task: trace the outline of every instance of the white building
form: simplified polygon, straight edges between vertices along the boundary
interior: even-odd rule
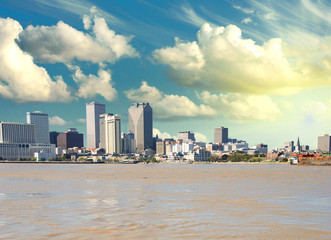
[[[32,124],[25,124],[9,122],[0,122],[0,143],[35,143],[35,126]]]
[[[35,125],[34,129],[35,131],[35,142],[38,143],[50,144],[49,127],[49,121],[48,114],[39,112],[27,112],[27,123],[29,124],[33,124]]]
[[[0,155],[3,159],[10,160],[16,160],[20,158],[33,158],[35,153],[41,153],[48,154],[48,158],[54,158],[55,156],[55,145],[53,144],[35,144],[37,143],[32,144],[12,143],[0,143]]]
[[[209,156],[210,158],[211,154],[209,151],[206,151],[202,149],[197,149],[196,151],[190,152],[185,155],[184,156],[185,159],[195,161],[206,161]]]
[[[100,133],[101,137],[100,146],[101,146],[105,149],[106,153],[113,154],[121,154],[122,152],[121,127],[121,119],[120,115],[107,114],[103,114],[99,117],[101,117],[100,123]],[[104,134],[101,132],[104,131]]]
[[[99,121],[100,115],[105,113],[105,104],[101,104],[96,102],[91,102],[93,103],[87,103],[86,106],[86,118],[87,144],[87,148],[93,148],[91,149],[99,148],[100,138],[100,132]]]

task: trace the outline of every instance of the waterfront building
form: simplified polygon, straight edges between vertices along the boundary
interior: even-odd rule
[[[99,147],[100,139],[100,130],[99,121],[100,115],[105,113],[105,104],[97,103],[98,102],[93,102],[91,103],[87,103],[86,106],[86,120],[87,144],[87,148],[91,148],[94,149]]]
[[[177,136],[178,141],[179,140],[182,140],[184,142],[194,141],[196,140],[193,132],[187,131],[183,131],[185,132],[179,132]]]
[[[327,134],[322,135],[324,136],[319,136],[318,139],[318,146],[317,148],[324,153],[331,152],[331,135]]]
[[[48,158],[54,158],[55,156],[55,145],[51,144],[35,143],[0,143],[0,157],[7,160],[16,160],[22,158],[29,159],[33,158],[35,153],[42,153],[47,154]]]
[[[9,122],[0,122],[0,143],[34,143],[36,142],[35,137],[35,125],[33,124],[25,124]]]
[[[78,132],[75,128],[70,128],[69,130],[63,133],[59,133],[57,137],[57,146],[60,147],[67,149],[70,148],[76,147],[80,148],[84,146],[83,141],[83,134]]]
[[[59,132],[53,131],[52,130],[49,134],[50,140],[50,144],[55,144],[53,145],[57,146],[57,137],[59,134]]]
[[[157,141],[156,142],[156,154],[161,155],[165,155],[166,153],[165,141],[161,140]]]
[[[193,161],[205,161],[211,156],[211,152],[207,151],[203,149],[198,149],[195,151],[190,152],[185,155],[184,156],[185,159]]]
[[[136,149],[134,135],[134,134],[130,132],[128,133],[122,133],[122,153],[135,153],[136,151]]]
[[[256,150],[256,153],[263,154],[267,154],[268,152],[268,145],[264,144],[260,143],[262,144],[258,144],[252,147],[253,150]]]
[[[134,134],[134,136],[136,144],[136,152],[139,153],[143,153],[144,150],[148,148],[152,148],[153,146],[152,132],[153,128],[153,122],[152,109],[149,103],[133,103],[129,109],[129,132],[135,133]]]
[[[214,143],[216,144],[220,144],[227,143],[228,141],[228,128],[220,127],[214,129]]]
[[[35,142],[38,143],[50,144],[49,131],[49,121],[48,114],[39,112],[28,112],[26,113],[27,117],[27,123],[30,124],[34,124],[35,136]]]
[[[121,116],[117,114],[113,115],[114,114],[101,114],[100,117],[100,147],[104,148],[106,153],[113,154],[120,154],[122,153],[122,149],[121,128]]]

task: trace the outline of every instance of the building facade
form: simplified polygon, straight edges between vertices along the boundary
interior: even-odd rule
[[[49,121],[48,114],[39,112],[27,112],[27,123],[30,124],[34,124],[35,126],[35,139],[36,143],[41,143],[48,144],[50,143],[49,132]]]
[[[26,124],[7,122],[0,122],[0,143],[36,143],[35,136],[35,125],[33,124]]]
[[[326,134],[322,136],[319,136],[318,139],[318,149],[325,153],[330,152],[331,152],[331,135],[327,134]]]
[[[100,120],[99,122],[100,115],[105,113],[105,104],[97,103],[98,102],[94,102],[90,103],[86,103],[86,120],[87,144],[87,148],[97,148],[99,147],[100,139],[100,125],[99,127]]]
[[[136,147],[135,143],[134,134],[130,132],[128,133],[123,133],[122,136],[122,153],[135,153],[136,151]]]
[[[116,114],[117,115],[109,114],[103,114],[101,115],[100,116],[100,147],[104,148],[106,152],[106,153],[113,154],[118,154],[122,153],[122,149],[121,130],[121,116]]]
[[[186,132],[179,132],[177,136],[178,141],[179,140],[183,140],[183,142],[187,142],[192,141],[194,142],[196,140],[195,137],[194,133],[189,131],[184,131]]]
[[[227,143],[228,141],[228,128],[220,127],[214,129],[214,143],[216,144],[220,144]]]
[[[134,134],[136,145],[137,153],[143,153],[145,149],[154,147],[153,146],[153,139],[152,135],[153,129],[153,118],[152,109],[149,103],[133,103],[129,109],[129,132],[135,133]]]
[[[83,139],[83,134],[79,133],[75,128],[73,128],[63,133],[59,133],[57,137],[57,147],[65,148],[66,149],[76,147],[80,148],[84,146]]]

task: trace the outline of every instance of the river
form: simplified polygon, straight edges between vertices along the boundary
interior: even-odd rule
[[[285,165],[258,164],[254,165],[246,164],[147,164],[127,165],[105,164],[77,165],[43,164],[0,164],[0,239],[213,239],[331,239],[331,167],[308,167]]]

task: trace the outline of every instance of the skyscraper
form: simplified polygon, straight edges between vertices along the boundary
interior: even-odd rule
[[[115,154],[120,154],[122,151],[121,129],[121,119],[120,115],[106,114],[101,114],[100,117],[100,147],[104,148],[106,152],[106,153]]]
[[[48,114],[39,112],[27,112],[27,123],[30,124],[34,124],[35,126],[35,139],[36,143],[43,143],[48,144],[50,143],[49,130],[49,121]]]
[[[318,149],[322,151],[323,152],[331,152],[331,135],[327,134],[322,135],[324,136],[319,136],[318,139]]]
[[[36,143],[35,138],[35,125],[31,124],[24,124],[9,122],[0,122],[0,143]]]
[[[141,153],[147,148],[152,148],[153,144],[152,134],[153,124],[152,109],[149,103],[133,103],[129,109],[129,132],[135,133],[134,134],[134,135],[136,143],[137,153]]]
[[[96,102],[91,102],[93,103],[87,103],[86,106],[86,121],[87,141],[87,148],[97,148],[99,147],[100,137],[99,117],[100,115],[105,113],[105,104],[101,104]]]
[[[217,144],[227,143],[229,141],[228,136],[228,128],[220,127],[214,129],[214,143]]]

